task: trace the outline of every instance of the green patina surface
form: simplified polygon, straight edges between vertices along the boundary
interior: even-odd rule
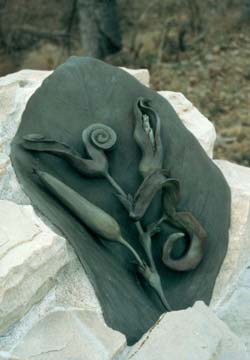
[[[168,236],[177,230],[165,223],[161,232],[152,237],[152,251],[165,295],[174,310],[185,308],[193,304],[197,299],[209,303],[216,278],[227,249],[230,214],[230,192],[228,186],[219,170],[208,157],[192,134],[186,129],[168,102],[156,93],[142,85],[125,71],[94,59],[72,57],[45,80],[29,101],[23,115],[21,124],[12,143],[11,158],[19,180],[33,203],[40,210],[60,229],[73,246],[94,287],[101,304],[106,322],[113,328],[125,333],[130,345],[140,338],[165,310],[159,298],[150,286],[145,283],[137,273],[133,254],[118,243],[100,241],[92,230],[86,226],[43,185],[33,169],[50,174],[70,187],[93,204],[102,209],[119,223],[123,236],[142,258],[145,254],[138,240],[138,230],[129,217],[127,211],[114,194],[113,185],[104,178],[86,178],[71,166],[72,159],[64,159],[50,153],[26,150],[22,145],[24,136],[31,134],[41,134],[60,143],[57,147],[60,152],[65,143],[75,152],[75,167],[81,166],[81,161],[76,157],[89,158],[81,138],[83,130],[95,123],[103,124],[113,128],[117,136],[115,150],[109,153],[108,158],[109,171],[126,194],[135,194],[142,183],[143,178],[138,170],[141,159],[141,153],[134,139],[135,116],[134,109],[135,100],[141,98],[149,99],[151,105],[161,119],[161,136],[163,160],[163,167],[170,176],[179,180],[181,194],[177,207],[178,218],[174,217],[176,223],[183,225],[190,217],[181,220],[180,215],[189,212],[198,220],[206,232],[205,255],[198,267],[191,271],[178,272],[168,269],[161,260],[163,246]],[[159,220],[162,214],[161,194],[157,194],[142,220],[143,227]]]

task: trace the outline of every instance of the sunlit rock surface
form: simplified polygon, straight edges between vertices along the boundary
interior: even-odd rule
[[[65,239],[57,235],[46,226],[35,214],[31,206],[21,206],[12,202],[1,200],[0,203],[0,334],[2,334],[14,323],[18,320],[31,308],[33,304],[39,301],[46,295],[48,291],[54,284],[56,275],[59,271],[68,261],[68,257]]]
[[[48,314],[31,329],[13,351],[13,356],[21,359],[54,360],[72,359],[97,360],[105,360],[114,359],[124,348],[126,344],[125,336],[120,333],[109,328],[100,320],[94,312],[78,310],[57,310]]]
[[[216,160],[215,162],[221,170],[230,186],[232,198],[231,223],[230,232],[230,240],[226,257],[223,264],[219,275],[217,279],[212,302],[214,305],[218,302],[223,301],[224,297],[231,291],[234,282],[238,279],[240,274],[250,263],[250,168],[238,165],[222,160]]]
[[[215,308],[217,314],[230,328],[234,332],[244,341],[250,355],[250,168],[238,165],[222,160],[216,160],[216,162],[226,178],[230,186],[232,194],[232,212],[231,219],[230,240],[227,255],[222,266],[220,273],[217,279],[213,295],[211,306]]]
[[[231,330],[244,342],[247,348],[250,359],[250,300],[249,302],[250,294],[250,264],[241,274],[231,290],[227,300],[219,306],[216,310],[217,316],[226,323]]]
[[[213,151],[214,145],[216,138],[216,134],[214,126],[205,116],[201,114],[197,108],[181,93],[169,91],[159,91],[158,93],[169,101],[186,127],[198,140],[200,144],[207,153],[209,157],[213,158]]]
[[[211,310],[202,302],[197,302],[193,307],[185,310],[168,313],[162,316],[156,323],[141,339],[132,349],[126,359],[141,360],[167,360],[165,359],[178,360],[182,359],[189,360],[248,360],[245,346],[233,332],[231,332],[227,326],[213,314]]]

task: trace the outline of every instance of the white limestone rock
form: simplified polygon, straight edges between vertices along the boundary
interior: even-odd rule
[[[65,240],[52,232],[35,214],[31,206],[20,206],[12,202],[0,200],[0,334],[2,334],[14,323],[18,320],[31,308],[34,303],[41,300],[52,286],[56,276],[60,269],[67,263],[68,259]]]
[[[231,217],[231,226],[229,236],[229,241],[228,250],[214,288],[212,302],[212,306],[215,307],[221,303],[225,302],[230,295],[235,283],[238,279],[240,274],[250,262],[250,168],[234,164],[224,160],[216,160],[215,162],[224,175],[230,187],[232,196]],[[250,300],[250,291],[249,293],[249,302]]]
[[[230,328],[237,335],[244,341],[247,347],[250,359],[250,168],[238,165],[222,160],[216,160],[215,162],[222,171],[228,182],[232,192],[231,223],[230,234],[228,250],[214,288],[211,306],[216,312],[219,318],[223,320]]]
[[[122,67],[120,68],[126,71],[131,75],[133,76],[144,85],[148,87],[149,87],[150,79],[150,75],[148,70],[146,69],[129,69]]]
[[[200,144],[207,153],[209,157],[213,158],[213,151],[214,145],[216,138],[216,132],[213,124],[203,115],[199,111],[182,93],[175,92],[169,91],[159,91],[158,93],[162,96],[167,99],[177,113],[183,123],[190,132],[196,137]]]
[[[126,345],[125,336],[120,333],[109,328],[101,321],[94,312],[72,309],[67,311],[59,309],[50,313],[43,319],[36,324],[26,335],[13,351],[13,356],[23,360],[27,360],[35,358],[38,360],[64,360],[68,359],[101,360],[110,360],[120,354]]]
[[[9,158],[11,141],[15,134],[20,123],[22,114],[25,108],[27,101],[34,92],[41,84],[42,82],[50,73],[49,71],[22,70],[16,73],[0,78],[0,157],[0,199],[11,200],[19,204],[30,204],[29,200],[22,190],[17,180]]]
[[[236,282],[231,290],[231,294],[229,298],[226,302],[221,304],[216,310],[217,316],[226,323],[231,330],[245,343],[250,358],[250,262],[244,272],[240,276],[237,282]]]
[[[55,280],[55,284],[52,288],[42,300],[42,301],[34,305],[26,315],[12,327],[10,329],[3,337],[0,337],[0,349],[8,353],[19,344],[27,333],[50,312],[58,310],[59,307],[61,310],[76,309],[94,312],[101,322],[105,324],[103,317],[101,308],[94,291],[86,274],[83,268],[71,247],[68,245],[69,262],[58,274]]]
[[[197,302],[193,307],[185,310],[168,313],[162,316],[156,323],[131,350],[126,359],[141,360],[164,360],[168,359],[175,360],[237,360],[239,359],[244,360],[248,359],[245,346],[236,335],[232,333],[226,325],[213,314],[205,304],[201,302]]]

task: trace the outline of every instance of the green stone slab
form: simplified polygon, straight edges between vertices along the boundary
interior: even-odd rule
[[[39,209],[50,221],[58,227],[73,246],[94,288],[102,307],[105,319],[108,325],[126,335],[129,344],[133,344],[148,330],[165,310],[152,289],[137,275],[135,261],[127,249],[116,243],[101,241],[80,222],[52,195],[42,186],[33,170],[35,168],[49,173],[61,180],[115,218],[121,226],[124,236],[143,257],[143,251],[138,242],[138,235],[125,210],[114,194],[114,190],[105,179],[94,179],[84,178],[62,159],[50,154],[26,151],[21,145],[23,135],[38,133],[57,140],[66,143],[86,157],[81,135],[84,129],[94,123],[103,123],[113,128],[117,135],[117,143],[115,148],[108,156],[111,174],[127,193],[134,194],[142,181],[138,168],[140,152],[133,138],[134,122],[133,105],[138,97],[150,98],[152,107],[158,112],[162,123],[161,133],[164,150],[164,168],[180,181],[181,191],[181,199],[178,210],[190,211],[199,221],[207,232],[205,256],[199,266],[194,270],[182,273],[167,269],[161,262],[161,251],[167,236],[174,230],[166,225],[161,235],[153,237],[153,252],[162,281],[166,297],[174,310],[183,309],[192,305],[197,299],[209,304],[217,275],[227,250],[230,215],[230,190],[221,172],[206,154],[192,134],[186,129],[169,103],[154,91],[144,86],[123,70],[92,58],[71,57],[66,63],[58,67],[43,83],[30,99],[23,114],[21,123],[11,146],[11,158],[18,178],[33,205]],[[161,196],[156,196],[144,220],[145,225],[157,220],[161,213]]]

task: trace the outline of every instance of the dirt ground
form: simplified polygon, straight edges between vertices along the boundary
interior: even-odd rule
[[[200,111],[210,119],[214,124],[218,135],[215,150],[215,157],[218,158],[228,159],[250,167],[250,35],[243,32],[232,36],[226,48],[222,45],[216,45],[209,49],[201,49],[201,51],[190,54],[190,58],[184,59],[177,63],[164,64],[152,67],[152,84],[155,89],[166,89],[181,92],[198,107]]]

